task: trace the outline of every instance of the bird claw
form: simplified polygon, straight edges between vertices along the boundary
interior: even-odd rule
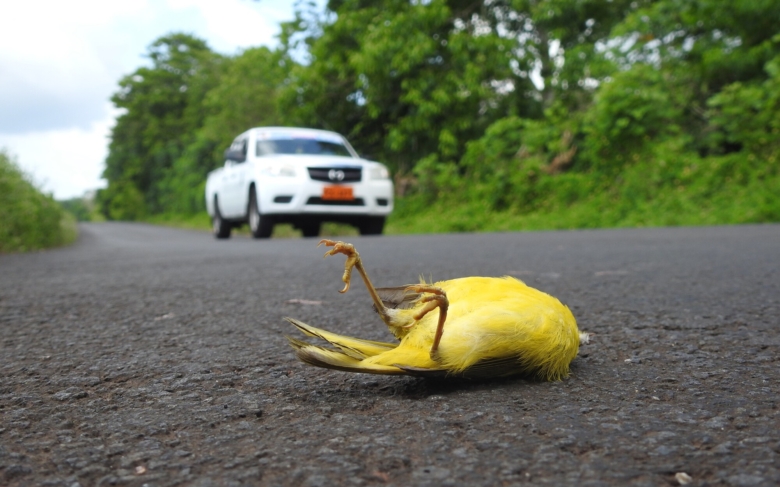
[[[357,253],[355,250],[353,245],[351,244],[340,241],[336,241],[328,239],[322,239],[318,242],[317,247],[324,245],[327,247],[333,247],[324,254],[324,257],[330,256],[339,253],[349,256]]]
[[[341,280],[345,283],[344,288],[338,292],[343,293],[349,291],[352,271],[355,267],[361,276],[372,299],[375,308],[387,326],[394,326],[390,318],[390,314],[369,278],[363,266],[360,256],[353,245],[345,242],[326,239],[321,239],[317,246],[324,245],[332,248],[325,253],[324,257],[331,256],[340,253],[346,255],[345,269]]]
[[[325,253],[324,257],[335,255],[340,253],[346,255],[345,270],[341,280],[345,283],[345,287],[341,290],[339,292],[343,294],[349,290],[351,282],[351,276],[352,270],[360,260],[359,255],[352,244],[346,243],[341,241],[337,241],[326,239],[319,240],[317,247],[324,245],[332,248]]]
[[[410,291],[416,293],[425,293],[428,294],[419,298],[419,303],[428,303],[413,317],[416,321],[420,320],[429,312],[438,307],[446,314],[448,308],[449,302],[445,291],[437,287],[424,284],[419,284],[406,287],[406,291]]]

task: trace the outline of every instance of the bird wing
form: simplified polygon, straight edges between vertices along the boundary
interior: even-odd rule
[[[406,290],[413,284],[400,286],[381,288],[376,288],[377,293],[385,307],[393,309],[409,309],[415,306],[417,300],[421,297],[421,293],[412,292]]]
[[[517,357],[503,357],[505,358],[489,359],[483,360],[462,371],[453,371],[446,369],[425,368],[412,366],[401,364],[393,364],[398,368],[413,376],[428,378],[435,378],[458,377],[468,379],[491,378],[496,378],[518,374],[518,367],[520,364]]]
[[[444,378],[453,375],[451,372],[445,369],[438,369],[424,368],[404,365],[400,364],[396,364],[396,368],[397,367],[402,370],[409,375],[420,377],[429,378]]]
[[[515,375],[522,366],[522,363],[517,356],[508,356],[506,357],[485,359],[478,362],[463,371],[462,376],[470,378],[479,378],[500,377],[508,375]]]

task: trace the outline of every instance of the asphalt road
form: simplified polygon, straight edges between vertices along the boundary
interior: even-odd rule
[[[514,275],[569,304],[581,328],[596,335],[573,363],[570,378],[551,384],[520,379],[478,382],[358,375],[309,367],[297,362],[282,335],[295,332],[281,317],[288,316],[335,331],[373,339],[389,339],[358,279],[349,294],[339,295],[343,256],[325,259],[312,239],[256,241],[243,237],[216,242],[209,234],[133,224],[84,224],[76,246],[27,255],[0,255],[0,485],[284,485],[319,486],[342,485],[676,485],[690,476],[692,485],[780,485],[780,225],[690,228],[352,238],[376,285],[414,283],[421,274],[436,280],[471,275]]]

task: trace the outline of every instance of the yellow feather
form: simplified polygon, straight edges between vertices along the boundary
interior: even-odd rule
[[[317,328],[294,319],[287,317],[285,319],[302,331],[306,335],[320,338],[338,347],[344,353],[354,358],[361,359],[381,353],[396,347],[396,344],[358,339],[333,333]]]

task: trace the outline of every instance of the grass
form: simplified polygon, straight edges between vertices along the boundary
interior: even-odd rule
[[[780,174],[755,175],[739,180],[732,178],[715,181],[694,177],[682,184],[653,184],[648,181],[646,168],[637,167],[626,171],[619,181],[605,183],[575,195],[563,184],[556,186],[545,196],[537,200],[531,208],[514,207],[501,210],[493,209],[482,199],[455,202],[444,200],[432,201],[421,194],[396,199],[396,207],[385,228],[385,234],[412,234],[602,228],[717,225],[780,221]],[[210,231],[210,222],[205,212],[197,215],[158,215],[147,221],[176,227]],[[357,229],[348,225],[325,223],[321,233],[323,237],[341,237],[358,235]],[[290,225],[276,225],[272,238],[297,238],[302,235]],[[568,175],[567,185],[593,185],[588,175]],[[236,233],[249,235],[245,226]]]
[[[604,178],[596,184],[592,174],[570,174],[550,177],[544,192],[527,207],[517,206],[499,210],[491,207],[485,200],[460,193],[458,202],[447,199],[432,201],[421,194],[396,200],[396,210],[387,223],[386,234],[508,231],[626,227],[693,226],[771,222],[780,222],[780,175],[775,165],[757,166],[743,171],[746,162],[725,156],[720,159],[711,159],[707,165],[687,165],[676,174],[662,174],[663,178],[659,179],[656,166],[650,163],[627,167],[617,178]],[[586,189],[582,191],[571,190],[578,186]]]
[[[29,177],[22,172],[6,151],[0,149],[0,252],[21,252],[65,245],[73,242],[77,236],[76,218],[65,210],[49,195],[45,195],[37,189]]]

